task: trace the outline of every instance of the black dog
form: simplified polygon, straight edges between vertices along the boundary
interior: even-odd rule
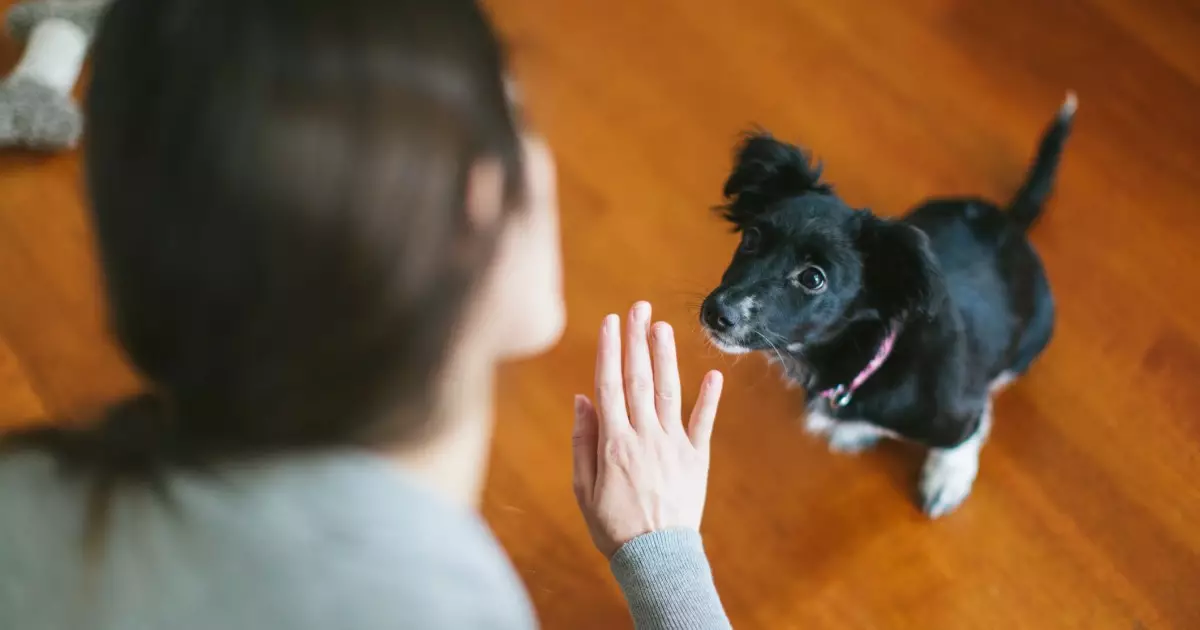
[[[1054,323],[1054,303],[1041,262],[1025,236],[1051,193],[1059,160],[1075,113],[1075,98],[1070,94],[1047,130],[1027,179],[1006,210],[979,198],[930,199],[900,220],[886,220],[848,206],[837,197],[803,150],[763,134],[750,135],[740,148],[723,192],[729,203],[721,209],[743,238],[721,283],[703,302],[700,318],[713,344],[728,354],[761,351],[782,364],[788,378],[806,389],[809,401],[806,429],[827,438],[832,450],[857,453],[886,436],[914,441],[930,448],[919,485],[925,513],[935,518],[956,508],[969,494],[978,469],[978,458],[991,426],[991,394],[1026,371],[1050,342]]]

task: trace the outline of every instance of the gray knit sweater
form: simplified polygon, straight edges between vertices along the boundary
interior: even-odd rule
[[[134,489],[121,490],[110,505],[101,558],[88,563],[82,549],[85,518],[85,487],[58,472],[46,456],[26,453],[0,457],[0,628],[30,630],[257,630],[536,629],[537,619],[517,574],[479,517],[447,504],[380,458],[359,454],[341,454],[226,468],[219,476],[178,474],[169,479],[166,494]],[[627,598],[638,630],[704,630],[730,627],[715,590],[698,533],[672,529],[643,536],[627,544],[612,559],[613,572]]]

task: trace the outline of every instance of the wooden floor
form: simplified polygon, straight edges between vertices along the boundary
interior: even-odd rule
[[[629,626],[619,597],[576,512],[570,490],[571,394],[590,388],[596,327],[603,315],[646,297],[679,329],[684,374],[693,388],[706,368],[725,369],[728,392],[717,424],[706,539],[719,587],[736,628],[1095,629],[1200,628],[1200,70],[1200,8],[1194,0],[839,0],[740,0],[736,3],[687,0],[493,0],[495,18],[510,38],[535,121],[555,145],[559,159],[570,323],[566,338],[553,354],[507,372],[486,513],[525,579],[547,629],[609,629]],[[997,400],[995,429],[974,495],[960,511],[938,522],[926,522],[911,502],[920,453],[898,445],[856,458],[832,455],[799,429],[802,402],[758,357],[732,361],[707,348],[693,323],[699,298],[718,281],[735,240],[712,214],[738,132],[755,123],[814,149],[848,202],[894,215],[929,194],[979,193],[1005,200],[1022,176],[1037,136],[1069,87],[1081,97],[1078,123],[1066,155],[1057,196],[1032,237],[1044,258],[1061,306],[1057,338],[1033,372]],[[75,155],[47,158],[0,156],[0,424],[85,409],[133,386],[104,335]],[[0,47],[4,68],[19,52],[7,40]]]

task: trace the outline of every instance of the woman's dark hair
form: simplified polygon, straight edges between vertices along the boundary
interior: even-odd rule
[[[9,446],[48,448],[66,465],[111,479],[146,477],[170,467],[203,467],[218,460],[338,446],[392,444],[421,438],[439,374],[475,281],[489,263],[498,226],[475,226],[464,208],[468,174],[481,159],[495,158],[504,168],[507,213],[521,194],[520,144],[514,112],[506,94],[502,47],[473,0],[116,0],[103,20],[94,48],[94,74],[87,100],[86,173],[114,334],[148,385],[148,392],[109,408],[97,424],[81,429],[50,427],[11,437]]]

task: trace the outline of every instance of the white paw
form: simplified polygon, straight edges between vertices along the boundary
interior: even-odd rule
[[[884,437],[893,435],[886,430],[866,422],[858,420],[837,420],[828,415],[822,406],[811,407],[805,419],[805,429],[808,434],[826,439],[832,452],[847,454],[860,453],[874,446]]]
[[[961,444],[953,448],[934,448],[929,451],[923,466],[920,484],[920,492],[924,513],[931,518],[938,518],[953,511],[961,505],[970,494],[978,472],[980,452],[990,434],[992,423],[992,404],[990,399],[985,402],[978,426],[973,434]]]
[[[810,408],[805,418],[805,431],[811,435],[816,436],[825,436],[829,434],[837,424],[837,421],[828,415],[818,406]]]
[[[842,422],[836,424],[827,434],[829,448],[832,452],[846,454],[855,454],[863,452],[875,446],[885,434],[881,429],[867,423],[859,422]]]
[[[962,451],[952,450],[945,451],[935,450],[930,452],[923,467],[920,488],[923,511],[931,518],[938,518],[953,511],[961,505],[970,494],[978,471],[978,450],[972,449]]]

